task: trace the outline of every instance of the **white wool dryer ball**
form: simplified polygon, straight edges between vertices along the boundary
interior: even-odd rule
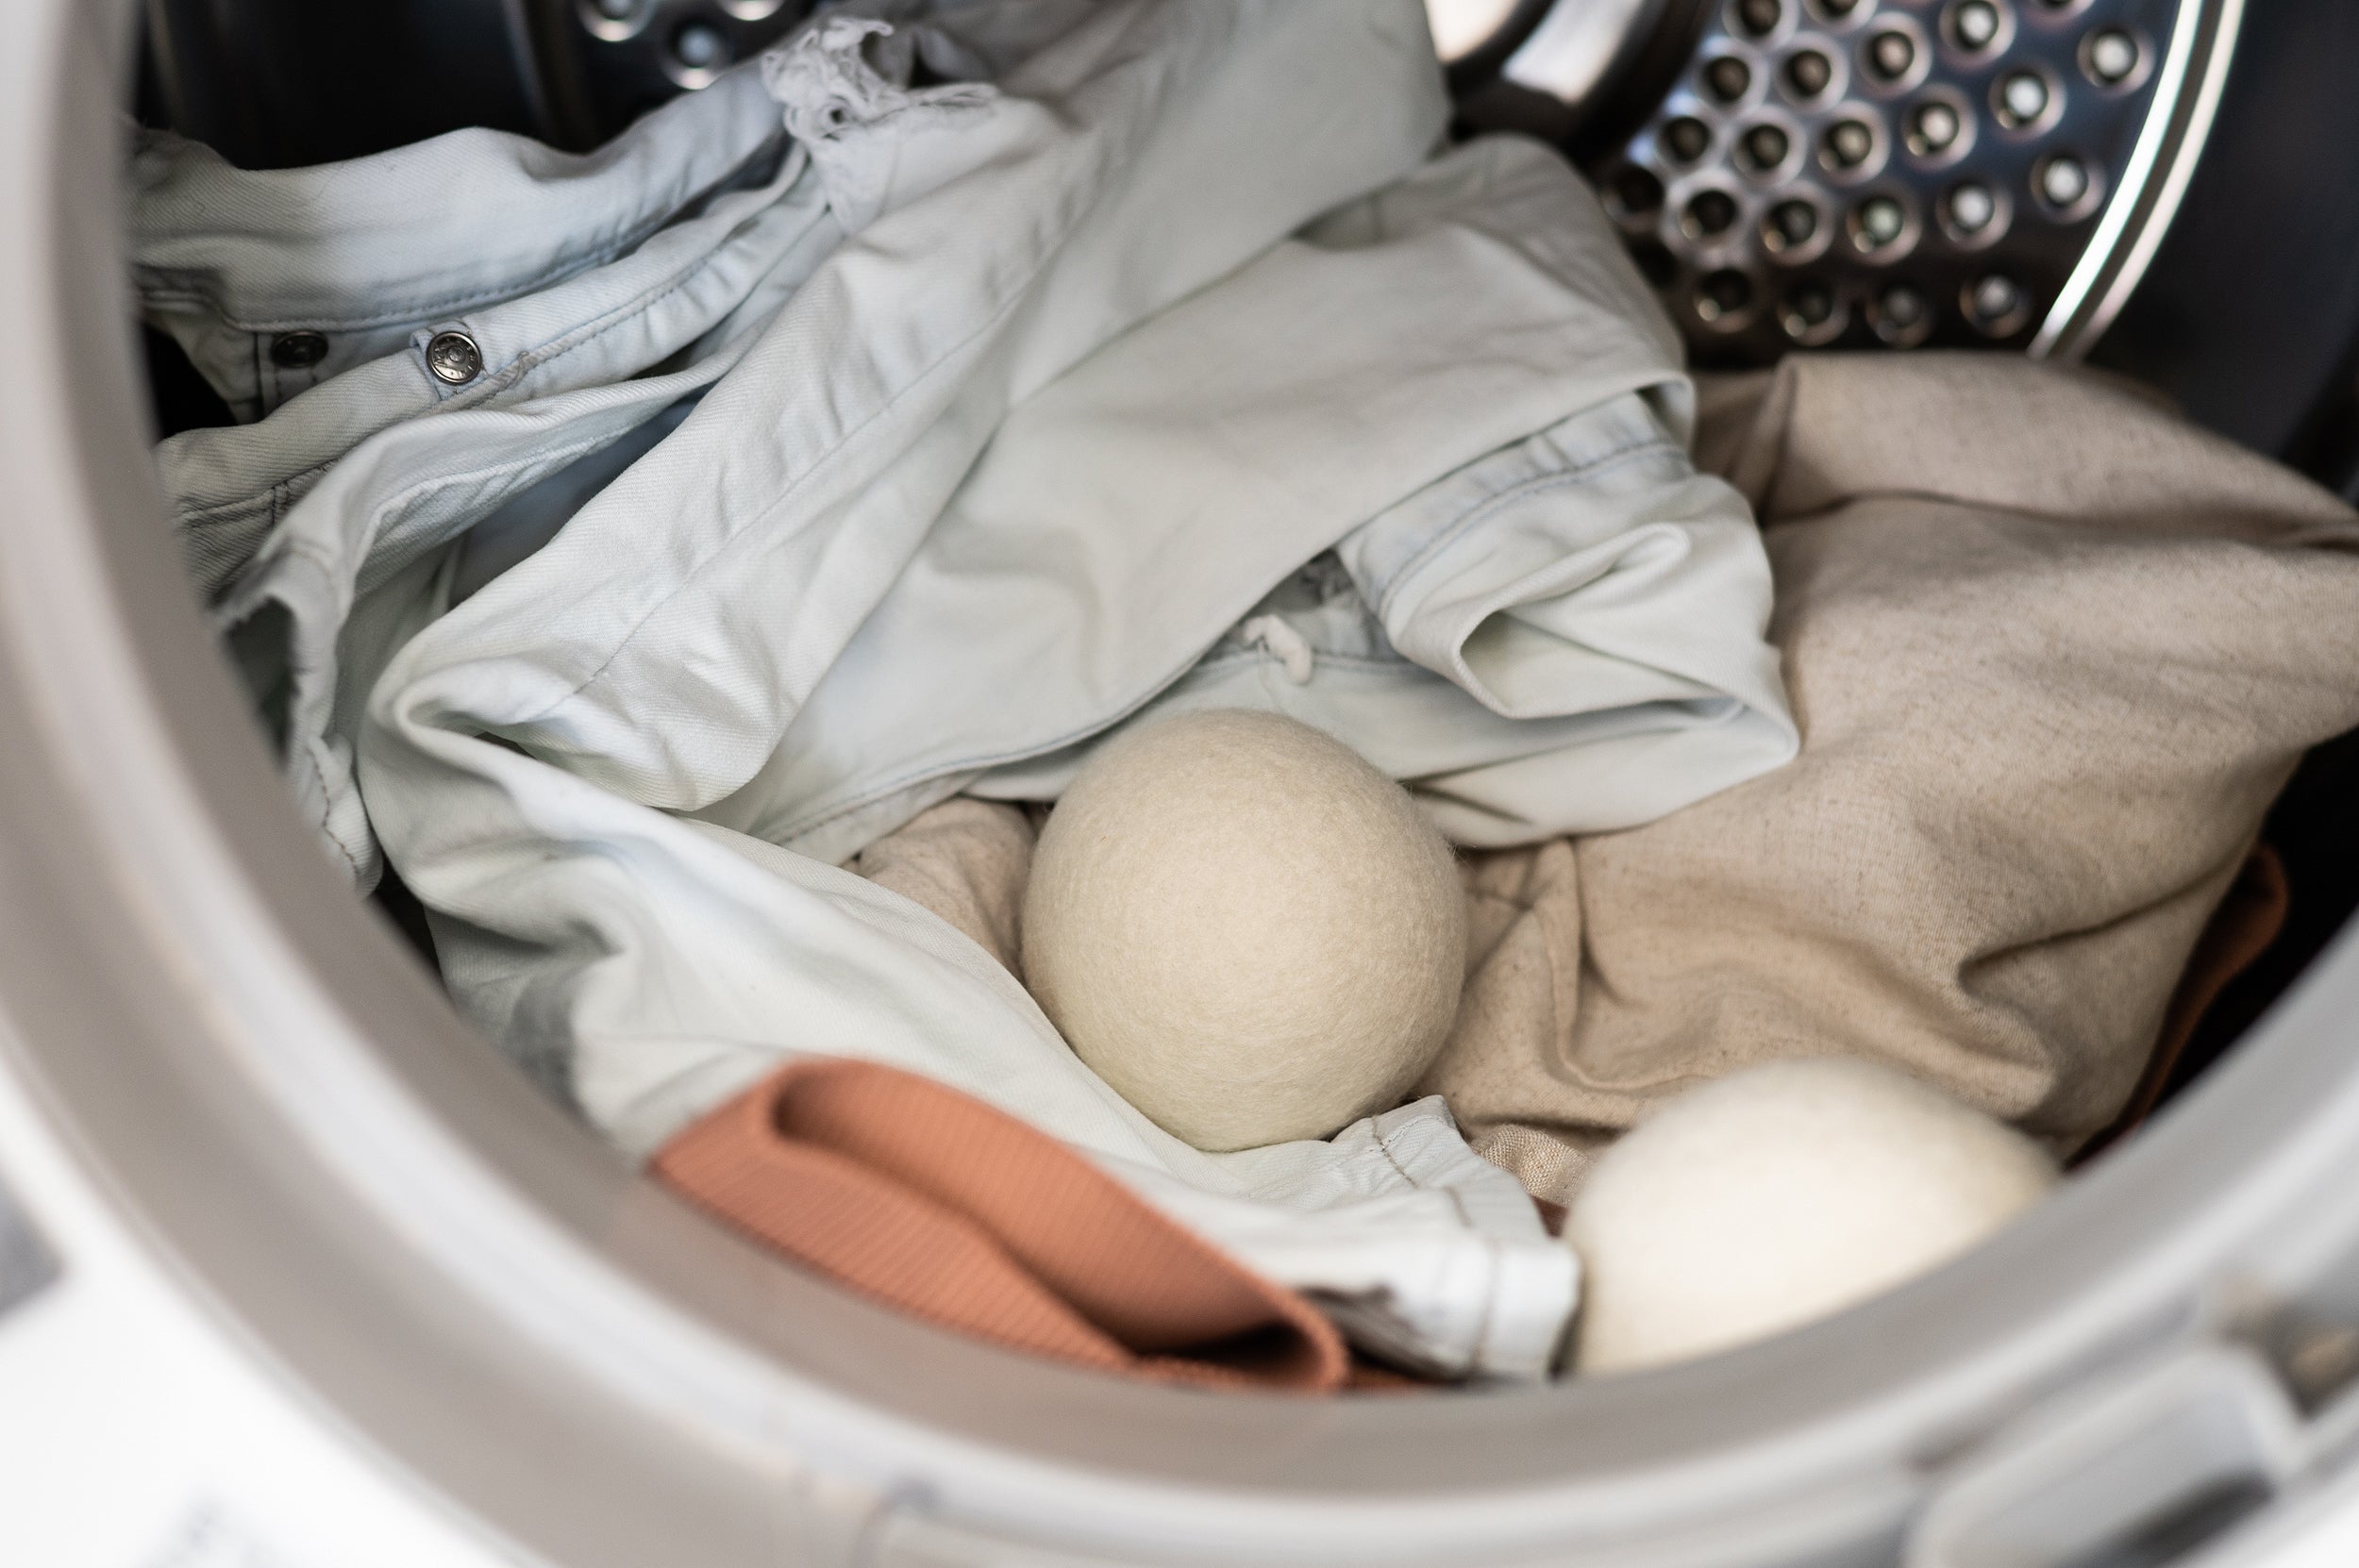
[[[1993,1232],[2049,1191],[2058,1174],[2049,1155],[2020,1133],[1888,1068],[1852,1059],[1772,1062],[1682,1093],[1608,1149],[1577,1194],[1564,1232],[1585,1272],[1577,1363],[1583,1373],[1627,1370],[1681,1360],[1768,1336],[1838,1310],[1930,1270]]]
[[[1391,1107],[1430,1064],[1451,1026],[1462,983],[1466,938],[1464,897],[1451,849],[1400,787],[1333,738],[1281,714],[1222,709],[1169,718],[1116,735],[1092,757],[1048,817],[1035,852],[1021,918],[1025,980],[1079,1057],[1151,1120],[1199,1149],[1225,1151],[1329,1135],[1360,1117]]]

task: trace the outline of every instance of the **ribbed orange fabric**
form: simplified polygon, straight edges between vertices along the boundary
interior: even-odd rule
[[[829,1277],[924,1319],[1032,1354],[1160,1382],[1327,1393],[1346,1386],[1351,1366],[1339,1332],[1299,1294],[1258,1276],[1164,1216],[1071,1149],[984,1103],[916,1075],[872,1063],[828,1058],[793,1063],[676,1135],[655,1157],[653,1174],[701,1208]]]

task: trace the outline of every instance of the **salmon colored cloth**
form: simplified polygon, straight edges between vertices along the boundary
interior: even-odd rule
[[[1419,1382],[1349,1357],[1335,1328],[1301,1296],[1253,1273],[1156,1211],[1064,1145],[980,1102],[924,1077],[878,1064],[827,1058],[791,1064],[678,1134],[654,1159],[653,1174],[701,1209],[832,1279],[934,1324],[1035,1355],[1144,1379],[1207,1387],[1411,1392]],[[2287,909],[2284,866],[2266,845],[2256,847],[2206,928],[2175,992],[2150,1063],[2122,1117],[2082,1159],[2134,1128],[2150,1111],[2189,1038],[2222,989],[2276,940]]]
[[[699,1207],[828,1277],[929,1322],[1045,1358],[1170,1384],[1326,1393],[1347,1386],[1352,1367],[1339,1331],[1302,1296],[1259,1276],[1170,1220],[1063,1144],[970,1096],[908,1072],[872,1063],[828,1058],[793,1063],[677,1134],[654,1158],[653,1174]]]

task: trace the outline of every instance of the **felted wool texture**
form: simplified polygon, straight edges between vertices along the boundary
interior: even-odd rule
[[[1401,788],[1340,742],[1293,719],[1261,711],[1217,710],[1153,722],[1115,738],[1095,755],[1049,814],[1036,848],[1021,917],[1024,978],[1077,1055],[1149,1118],[1195,1146],[1216,1152],[1327,1136],[1354,1120],[1395,1104],[1430,1061],[1455,1016],[1466,944],[1464,909],[1451,850]]]
[[[2049,1156],[2020,1134],[1877,1063],[1825,1059],[1762,1065],[1687,1093],[1622,1138],[1596,1162],[1567,1217],[1564,1239],[1581,1258],[1584,1286],[1576,1363],[1582,1373],[1631,1370],[1697,1357],[1765,1337],[1844,1309],[1932,1269],[1998,1229],[2046,1193],[2057,1176]]]
[[[1883,1061],[2067,1153],[2114,1120],[2137,1083],[2192,947],[2300,752],[2359,724],[2359,518],[2327,492],[2102,379],[2004,356],[1799,357],[1771,374],[1708,386],[1698,450],[1747,491],[1764,522],[1777,592],[1771,629],[1804,739],[1789,765],[1630,831],[1468,858],[1476,935],[1461,1018],[1421,1092],[1443,1093],[1470,1133],[1510,1123],[1591,1144],[1686,1087],[1763,1061],[1836,1054]]]

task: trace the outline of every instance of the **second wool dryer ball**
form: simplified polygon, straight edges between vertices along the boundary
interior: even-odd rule
[[[1326,1135],[1396,1102],[1430,1062],[1451,1027],[1462,982],[1466,937],[1464,896],[1450,848],[1400,787],[1330,736],[1280,714],[1228,709],[1165,719],[1119,735],[1098,749],[1050,814],[1035,853],[1021,922],[1026,982],[1078,1055],[1147,1117],[1199,1149],[1230,1150]]]
[[[1890,1068],[1860,1059],[1818,1059],[1762,1064],[1684,1093],[1627,1134],[1601,1157],[1576,1196],[1564,1236],[1581,1257],[1585,1276],[1577,1359],[1582,1373],[1630,1370],[1711,1354],[1824,1317],[1932,1269],[1991,1234],[2040,1198],[2057,1178],[2053,1160],[2021,1133]]]

